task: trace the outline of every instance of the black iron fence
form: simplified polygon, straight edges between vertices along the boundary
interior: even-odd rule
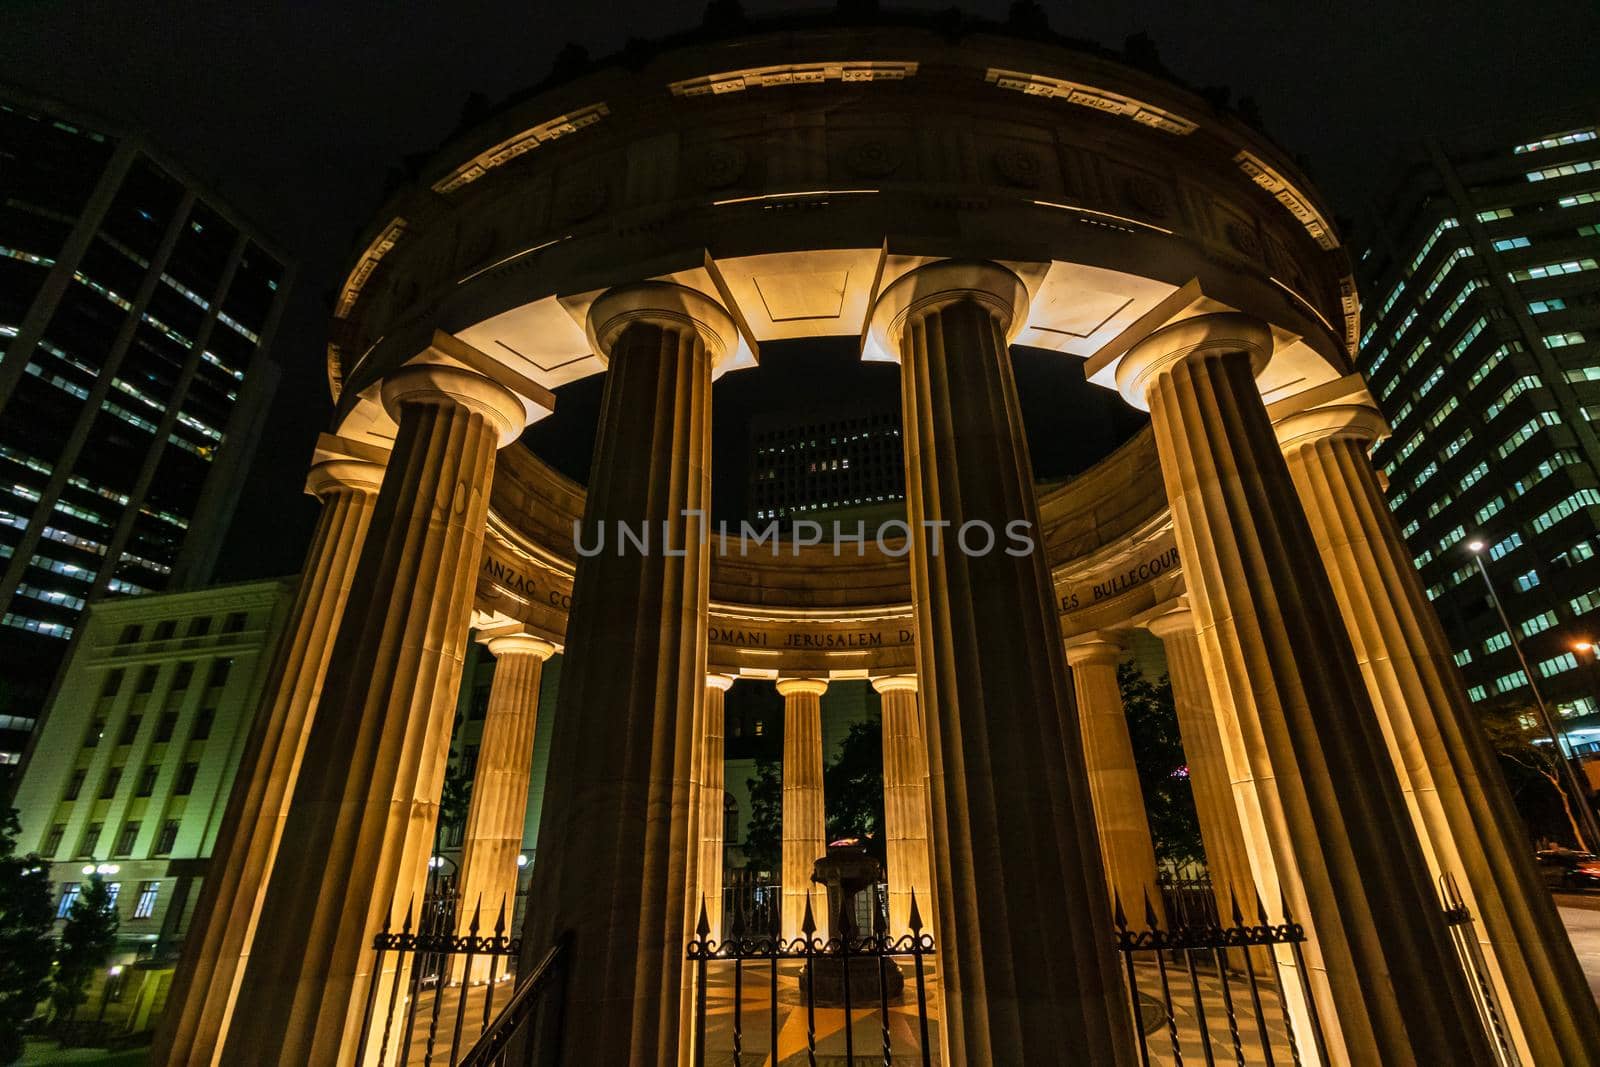
[[[1157,874],[1157,883],[1167,924],[1172,927],[1222,926],[1221,910],[1218,906],[1211,877],[1203,866],[1188,865],[1181,868],[1162,868]]]
[[[725,871],[722,895],[722,929],[712,931],[718,940],[732,936],[731,924],[735,915],[742,915],[748,931],[774,931],[779,928],[782,902],[782,885],[746,868]]]
[[[807,1067],[818,1065],[818,1008],[842,1010],[843,1063],[855,1065],[855,1010],[877,1008],[877,1051],[869,1054],[887,1067],[896,1061],[894,1028],[891,1024],[891,1004],[903,1005],[908,996],[914,997],[915,1055],[923,1067],[933,1063],[929,1029],[929,979],[927,958],[934,955],[934,940],[924,929],[916,899],[912,896],[909,933],[896,939],[887,933],[886,910],[874,902],[871,934],[860,935],[853,915],[842,908],[835,921],[842,934],[825,940],[816,936],[816,924],[808,901],[799,938],[787,941],[774,933],[748,935],[744,911],[734,910],[728,939],[714,940],[703,904],[695,938],[687,947],[687,958],[695,967],[694,1064],[701,1067],[708,1061],[708,984],[714,966],[731,986],[728,1043],[733,1065],[779,1063],[782,1004],[780,981],[794,980],[797,999],[791,1010],[804,1012]],[[766,1049],[746,1051],[746,991],[766,987],[764,1030]],[[910,993],[900,960],[910,960]]]
[[[496,994],[514,975],[522,941],[508,935],[507,902],[502,901],[492,931],[484,930],[480,904],[475,907],[464,934],[456,934],[457,902],[449,897],[425,902],[420,911],[410,906],[398,931],[388,919],[372,943],[376,953],[361,1032],[362,1036],[355,1063],[366,1063],[370,1044],[377,1042],[377,1067],[405,1067],[420,1055],[425,1067],[437,1063],[454,1067],[474,1061],[457,1057],[473,1042],[481,1043],[495,1017]],[[459,985],[449,988],[457,960]],[[449,1000],[456,1000],[448,1019],[444,1015]],[[521,995],[528,982],[519,987],[512,1000]]]
[[[1232,908],[1233,925],[1225,927],[1215,922],[1162,926],[1148,898],[1144,902],[1146,929],[1131,929],[1119,898],[1115,907],[1117,946],[1123,958],[1142,1065],[1169,1062],[1176,1067],[1199,1058],[1209,1067],[1218,1063],[1218,1045],[1226,1059],[1241,1067],[1302,1062],[1301,1049],[1309,1044],[1316,1049],[1318,1063],[1328,1063],[1321,1023],[1307,983],[1303,953],[1305,930],[1284,912],[1283,922],[1273,923],[1258,900],[1258,923],[1248,925],[1235,899]],[[1248,949],[1259,946],[1274,952],[1286,945],[1294,960],[1293,975],[1306,1010],[1299,1024],[1291,1010],[1281,974],[1261,974],[1249,950],[1228,954],[1229,949]],[[1160,1043],[1170,1048],[1170,1059],[1157,1050]]]

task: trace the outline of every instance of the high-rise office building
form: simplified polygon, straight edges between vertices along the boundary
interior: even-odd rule
[[[117,950],[109,962],[117,980],[106,993],[111,1021],[144,1031],[161,1008],[177,951],[186,931],[261,693],[263,681],[295,591],[295,579],[287,578],[99,602],[87,610],[35,752],[19,784],[15,802],[21,817],[20,852],[37,852],[49,865],[61,920],[94,871],[114,886],[121,925]],[[106,971],[99,971],[93,996],[98,1003]]]
[[[1600,105],[1507,128],[1483,129],[1424,144],[1409,158],[1392,194],[1375,210],[1372,238],[1360,261],[1366,321],[1359,362],[1395,432],[1373,456],[1388,479],[1388,500],[1451,638],[1473,700],[1485,706],[1530,704],[1529,681],[1489,600],[1467,543],[1481,540],[1483,557],[1540,687],[1583,750],[1600,742],[1595,671],[1580,643],[1600,637],[1600,360]]]
[[[844,406],[822,415],[767,415],[752,420],[749,469],[748,510],[753,520],[776,520],[785,524],[796,519],[815,519],[822,512],[830,519],[880,519],[904,512],[904,472],[899,413],[893,409]]]
[[[0,693],[0,762],[15,762],[86,604],[104,594],[133,594],[206,582],[278,375],[266,353],[283,305],[292,268],[281,252],[137,136],[12,90],[0,91],[0,660],[7,664]]]

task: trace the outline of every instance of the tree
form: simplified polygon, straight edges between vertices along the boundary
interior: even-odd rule
[[[1150,681],[1130,662],[1118,666],[1118,680],[1129,728],[1136,765],[1158,862],[1177,864],[1204,861],[1204,851],[1169,678]]]
[[[851,837],[864,838],[869,851],[882,861],[886,857],[883,837],[884,815],[882,730],[880,721],[854,722],[838,746],[836,758],[824,769],[824,795],[827,814],[827,834],[830,841]]]
[[[1519,810],[1535,836],[1555,838],[1564,829],[1577,849],[1588,851],[1600,846],[1600,842],[1586,843],[1573,805],[1588,799],[1573,798],[1565,786],[1558,756],[1551,744],[1534,744],[1535,735],[1523,724],[1531,709],[1519,707],[1500,707],[1481,712],[1480,719],[1488,740],[1497,753]],[[1552,799],[1558,802],[1561,815],[1554,815]]]
[[[53,905],[47,864],[36,855],[17,857],[15,851],[20,825],[17,810],[7,807],[0,815],[0,1064],[11,1064],[21,1057],[23,1049],[22,1029],[47,991],[52,953],[51,932]]]
[[[442,790],[436,829],[436,844],[453,838],[453,831],[464,827],[469,814],[473,777],[467,770],[463,762],[456,762],[448,769]]]
[[[115,947],[119,921],[109,887],[98,874],[90,875],[86,886],[73,904],[61,935],[51,999],[56,1021],[70,1021],[85,998],[88,985],[95,971],[103,966]]]
[[[747,864],[750,870],[775,872],[781,870],[781,766],[778,760],[768,755],[757,757],[754,776],[746,781],[751,807],[744,848]]]

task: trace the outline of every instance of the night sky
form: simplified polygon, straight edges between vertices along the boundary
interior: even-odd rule
[[[171,0],[159,4],[0,0],[0,78],[141,130],[300,260],[300,274],[275,351],[285,375],[221,565],[224,579],[291,573],[298,568],[315,505],[299,494],[312,442],[329,418],[323,342],[333,292],[347,269],[357,231],[380,206],[387,171],[407,155],[432,149],[453,129],[470,92],[496,100],[544,78],[561,46],[576,41],[597,57],[617,51],[629,37],[649,39],[697,25],[705,5],[654,0],[605,0],[595,3],[285,3],[257,5]],[[1168,69],[1193,86],[1225,85],[1257,101],[1271,135],[1302,157],[1339,216],[1353,219],[1380,187],[1396,144],[1480,120],[1497,121],[1600,95],[1600,6],[1589,0],[1484,3],[1401,0],[1346,2],[1082,0],[1045,6],[1056,31],[1117,48],[1130,33],[1148,32]],[[791,396],[803,361],[821,360],[867,394],[895,402],[893,376],[858,372],[847,347],[770,346],[765,366],[718,384],[719,510],[738,487],[725,485],[743,440],[739,419]],[[1041,477],[1064,477],[1137,423],[1111,405],[1067,431],[1034,434],[1035,467]],[[1021,354],[1017,372],[1034,425],[1076,400],[1083,385],[1075,366]],[[562,390],[563,421],[592,422],[599,379]],[[816,8],[820,4],[747,1],[749,15]],[[1004,18],[1009,0],[971,1],[963,9],[994,20]],[[550,457],[580,477],[588,452],[581,447]]]

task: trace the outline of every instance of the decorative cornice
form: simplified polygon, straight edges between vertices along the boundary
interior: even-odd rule
[[[828,81],[855,83],[878,81],[899,81],[916,74],[919,64],[914,61],[842,61],[835,62],[796,63],[757,67],[727,71],[669,83],[668,88],[675,97],[690,97],[708,95],[721,95],[757,87],[764,88],[789,85],[818,84]]]
[[[1172,112],[1136,98],[1098,87],[1043,75],[1012,71],[999,68],[989,68],[986,73],[986,81],[1000,88],[1018,91],[1028,95],[1059,99],[1107,114],[1124,117],[1146,126],[1180,136],[1192,134],[1199,128],[1198,124]]]
[[[1329,222],[1289,180],[1259,157],[1246,149],[1239,151],[1233,161],[1259,186],[1274,196],[1303,226],[1320,247],[1329,251],[1338,248],[1339,243]]]
[[[491,169],[505,164],[534,149],[596,123],[609,114],[608,105],[602,101],[560,115],[521,131],[482,151],[431,186],[434,192],[447,195],[480,178]]]

